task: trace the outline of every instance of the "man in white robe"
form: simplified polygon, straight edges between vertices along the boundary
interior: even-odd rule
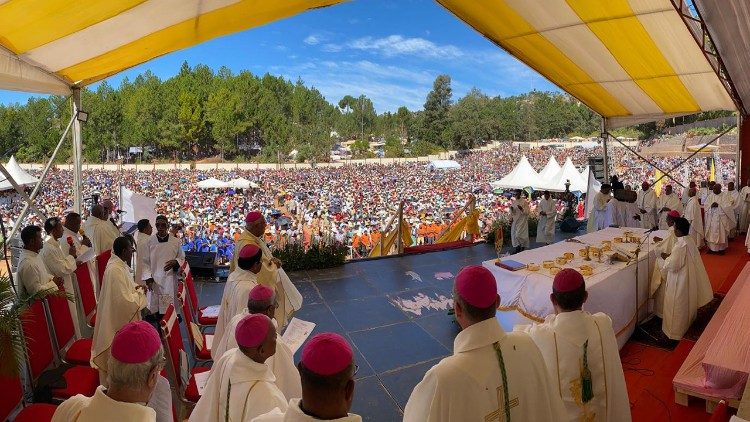
[[[660,312],[658,308],[663,301],[664,288],[661,288],[666,281],[666,273],[662,273],[663,261],[662,254],[670,254],[677,241],[674,230],[674,223],[675,219],[680,218],[679,212],[673,210],[668,213],[667,217],[668,233],[665,238],[654,237],[655,243],[654,248],[656,255],[656,261],[651,276],[649,288],[649,298],[654,298],[653,308],[649,305],[651,309]]]
[[[642,184],[642,191],[638,193],[637,204],[639,213],[635,217],[640,223],[640,227],[646,229],[651,229],[657,226],[655,218],[656,206],[657,197],[653,189],[650,189],[650,184],[644,181]]]
[[[715,184],[713,192],[707,196],[707,201],[705,207],[705,232],[706,242],[709,249],[709,253],[718,253],[723,254],[728,247],[728,242],[731,232],[735,225],[734,218],[734,208],[731,203],[731,199],[721,193],[721,184]]]
[[[684,189],[683,189],[681,201],[684,209],[684,207],[686,207],[689,200],[689,190],[692,188],[697,190],[697,186],[695,182],[694,181],[690,181],[688,187]]]
[[[727,201],[734,210],[734,219],[735,225],[730,234],[730,239],[734,239],[739,231],[738,225],[740,208],[741,204],[739,198],[740,194],[739,191],[735,190],[735,186],[734,182],[729,182],[727,186],[727,190],[724,195],[729,199]]]
[[[134,279],[136,283],[140,284],[144,283],[143,275],[145,264],[145,257],[148,253],[148,242],[153,233],[153,227],[148,219],[140,219],[137,224],[137,232],[135,237],[136,245],[136,255],[135,274]]]
[[[456,277],[454,287],[454,303],[455,317],[462,330],[455,339],[453,355],[445,358],[427,372],[422,380],[414,389],[404,410],[404,422],[473,421],[519,420],[536,421],[556,421],[564,411],[559,393],[550,379],[541,353],[528,334],[515,332],[505,333],[495,317],[499,299],[495,278],[489,270],[480,266],[469,266],[462,269]]]
[[[302,398],[294,398],[289,400],[288,409],[275,408],[270,412],[255,418],[252,422],[279,422],[286,421],[309,422],[324,420],[343,422],[361,422],[362,418],[358,415],[349,413],[354,397],[354,378],[357,367],[354,363],[352,349],[348,342],[340,335],[333,333],[322,333],[311,338],[305,345],[302,351],[299,369],[302,381]]]
[[[657,200],[657,206],[659,218],[658,219],[658,226],[660,230],[667,230],[669,226],[668,226],[666,221],[667,215],[670,211],[674,210],[681,214],[683,208],[679,198],[673,193],[673,189],[671,185],[667,185],[664,192]]]
[[[704,246],[704,240],[705,236],[704,231],[702,208],[698,199],[695,188],[689,188],[688,193],[689,199],[685,207],[684,216],[690,224],[690,235],[693,239],[694,242],[699,249]]]
[[[63,286],[66,294],[71,295],[73,300],[68,300],[69,308],[74,327],[75,337],[81,339],[81,333],[76,302],[80,300],[75,294],[72,276],[77,267],[76,260],[77,252],[72,239],[66,244],[65,250],[62,249],[59,240],[64,234],[62,223],[57,217],[50,217],[45,222],[45,230],[48,236],[40,253],[41,258],[52,275],[63,279]]]
[[[539,201],[538,210],[540,215],[537,230],[537,237],[536,241],[548,245],[554,242],[555,227],[555,223],[557,212],[556,205],[556,201],[551,198],[549,191],[544,191],[543,196]]]
[[[602,312],[592,314],[581,310],[588,297],[583,276],[574,269],[564,269],[555,276],[550,298],[556,313],[547,317],[544,323],[524,326],[516,326],[515,330],[528,332],[543,355],[549,378],[563,400],[567,415],[559,420],[572,421],[589,421],[627,422],[631,420],[629,400],[617,342],[610,317]]]
[[[172,303],[179,310],[179,304],[175,300],[178,272],[185,259],[185,254],[181,247],[180,240],[169,233],[169,223],[165,216],[159,215],[156,219],[155,225],[157,232],[148,240],[146,250],[143,255],[144,263],[143,273],[141,277],[150,290],[149,294],[148,309],[153,313],[146,318],[151,322],[158,322],[166,311],[167,307]]]
[[[25,226],[21,231],[21,237],[24,247],[20,254],[20,258],[17,270],[19,290],[22,296],[31,296],[44,291],[57,291],[59,287],[63,285],[63,278],[50,274],[39,253],[42,248],[44,243],[42,239],[41,228],[33,225]]]
[[[515,248],[514,253],[518,253],[530,247],[528,228],[528,220],[530,212],[528,202],[523,196],[523,191],[518,189],[515,194],[515,198],[511,204],[510,209],[512,221],[511,230],[511,242],[513,247]]]
[[[666,281],[664,285],[663,305],[657,307],[657,315],[663,318],[662,330],[670,339],[680,340],[687,331],[697,315],[697,309],[709,303],[713,298],[713,293],[711,285],[698,249],[689,235],[689,222],[683,218],[677,218],[675,222],[675,234],[677,241],[669,255],[663,253],[662,273],[666,274]]]
[[[108,262],[104,273],[102,289],[97,307],[98,311],[93,337],[91,366],[99,370],[101,383],[106,384],[108,363],[110,355],[110,347],[116,332],[129,322],[141,320],[141,311],[145,306],[145,286],[135,285],[129,267],[134,249],[128,238],[120,237],[113,243],[113,254]]]
[[[73,246],[76,248],[77,254],[76,261],[78,265],[83,264],[87,266],[94,291],[98,297],[99,289],[98,277],[96,269],[96,261],[89,251],[93,248],[91,240],[86,235],[81,233],[82,220],[80,215],[73,212],[65,214],[64,223],[63,235],[59,240],[61,248],[67,248],[69,244],[69,239],[73,242]],[[90,255],[91,260],[84,258]]]
[[[142,321],[136,321],[123,326],[114,336],[112,342],[112,357],[108,363],[109,382],[107,387],[99,386],[91,398],[80,394],[66,400],[58,406],[52,418],[52,422],[97,421],[158,421],[156,410],[144,404],[151,402],[155,393],[165,361],[165,356],[159,335],[155,328]]]
[[[738,197],[739,215],[738,225],[738,229],[740,233],[744,233],[748,232],[748,226],[750,226],[750,180],[748,180],[746,185],[742,188]]]
[[[608,184],[603,184],[600,189],[595,195],[592,210],[590,211],[589,220],[587,231],[592,232],[600,230],[607,227],[608,220],[612,221],[614,218],[613,210],[608,205],[612,199],[611,192],[611,186]]]
[[[265,362],[271,369],[276,379],[276,384],[287,399],[301,397],[302,392],[299,372],[295,366],[293,353],[277,332],[277,340],[276,353]],[[241,320],[246,316],[252,314],[264,314],[270,318],[276,327],[276,322],[273,318],[274,312],[278,304],[274,290],[267,286],[257,285],[250,292],[247,302],[247,307],[239,314],[234,316],[224,332],[232,334]],[[235,336],[231,335],[224,335],[218,343],[214,342],[211,349],[212,358],[216,361],[228,350],[238,347]]]
[[[275,354],[277,335],[276,330],[270,319],[262,314],[252,314],[244,317],[237,326],[235,335],[239,348],[228,350],[213,366],[203,394],[190,415],[190,421],[201,422],[250,422],[253,418],[271,411],[277,407],[286,412],[287,401],[283,394],[275,385],[275,378],[266,360]]]
[[[120,232],[108,218],[104,209],[99,203],[91,208],[91,215],[86,222],[86,232],[90,234],[95,252],[97,256],[106,251],[111,249],[115,239],[120,236]]]
[[[249,244],[244,246],[238,255],[238,264],[234,271],[231,272],[225,284],[214,333],[213,344],[221,344],[226,333],[232,334],[226,330],[233,317],[241,313],[245,306],[250,291],[259,284],[257,278],[262,266],[261,255],[259,248],[252,244]],[[212,356],[216,361],[222,354],[213,354],[212,350]]]

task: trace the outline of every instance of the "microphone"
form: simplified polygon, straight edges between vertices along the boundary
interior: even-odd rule
[[[648,234],[658,230],[658,228],[652,228],[648,230],[643,234]]]
[[[116,209],[116,213],[119,214],[123,214],[128,212],[123,210],[118,209],[117,211]]]
[[[66,240],[67,240],[67,244],[70,246],[73,246],[74,243],[72,237],[70,236],[68,236]]]

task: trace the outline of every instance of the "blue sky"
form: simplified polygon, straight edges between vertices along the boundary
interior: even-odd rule
[[[272,73],[295,81],[299,76],[308,86],[314,86],[334,105],[344,96],[364,94],[372,99],[377,112],[394,111],[403,104],[411,110],[420,110],[436,76],[444,72],[451,76],[455,101],[475,86],[490,95],[507,96],[536,90],[557,90],[548,81],[494,45],[432,0],[355,0],[350,2],[308,12],[261,27],[215,40],[153,60],[109,78],[111,84],[117,87],[124,76],[132,77],[149,69],[163,80],[177,73],[182,62],[186,61],[192,66],[203,62],[215,70],[224,65],[236,72],[247,69],[256,74]],[[0,103],[25,102],[30,95],[0,90]]]

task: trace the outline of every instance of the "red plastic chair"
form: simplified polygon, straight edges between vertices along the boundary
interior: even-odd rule
[[[729,409],[728,404],[725,400],[721,400],[716,407],[712,413],[709,422],[726,422],[730,420],[731,416],[729,413]]]
[[[178,298],[181,305],[181,310],[188,334],[189,339],[192,346],[191,351],[195,361],[202,364],[212,361],[211,350],[208,346],[208,341],[212,341],[214,334],[206,334],[201,331],[199,326],[195,324],[189,307],[189,302],[185,297],[185,292],[184,283],[179,283],[177,290]]]
[[[49,326],[42,301],[35,301],[29,308],[23,316],[22,325],[28,353],[28,360],[31,379],[35,382],[44,370],[56,367],[55,357]],[[89,366],[74,366],[62,373],[66,383],[66,387],[52,390],[53,398],[63,400],[79,394],[91,397],[99,385],[99,372]]]
[[[66,297],[50,296],[46,299],[51,317],[53,331],[58,351],[58,357],[62,360],[73,365],[88,366],[90,363],[92,344],[92,338],[75,339],[75,332],[73,323]]]
[[[17,377],[8,378],[0,377],[0,408],[0,420],[6,421],[11,420],[18,422],[43,422],[50,421],[57,407],[56,405],[43,403],[25,404],[23,400],[23,388],[20,379]]]
[[[96,258],[97,270],[99,291],[101,291],[103,280],[104,273],[108,262],[112,254],[112,250],[107,250],[100,254]]]
[[[162,338],[168,359],[167,372],[170,383],[173,387],[180,404],[178,411],[179,416],[178,420],[182,420],[185,413],[186,408],[192,408],[200,397],[195,379],[195,374],[210,371],[209,367],[197,367],[193,368],[189,371],[189,378],[187,373],[183,373],[181,361],[187,360],[187,356],[184,350],[183,341],[178,320],[176,311],[174,305],[170,304],[160,322]],[[188,379],[187,386],[181,381],[186,378]]]
[[[95,292],[88,266],[86,263],[81,263],[76,269],[73,275],[73,285],[77,302],[79,318],[82,319],[80,326],[82,333],[85,332],[85,336],[93,335],[93,327],[95,326],[97,301]]]
[[[195,288],[193,275],[186,260],[182,267],[182,269],[185,275],[184,279],[187,289],[187,296],[191,313],[192,311],[192,320],[197,323],[201,330],[209,327],[213,327],[216,325],[218,318],[217,316],[208,317],[203,315],[203,312],[208,306],[200,307],[199,305]]]

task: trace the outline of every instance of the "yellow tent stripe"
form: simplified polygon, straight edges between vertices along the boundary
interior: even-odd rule
[[[217,37],[237,32],[261,25],[302,12],[309,9],[323,7],[342,2],[344,0],[292,0],[281,2],[270,2],[263,0],[243,0],[233,5],[210,12],[153,33],[145,37],[99,56],[61,70],[57,73],[73,81],[83,85],[91,83],[159,56],[198,44]]]
[[[0,26],[3,36],[0,42],[7,48],[17,54],[21,54],[40,46],[64,37],[110,18],[144,2],[146,0],[85,1],[71,2],[56,0],[14,0],[0,5]]]
[[[667,60],[631,8],[627,0],[566,0],[571,8],[600,40],[640,88],[666,113],[673,113],[699,111],[700,107]]]
[[[530,25],[527,21],[503,1],[489,0],[464,1],[460,0],[438,0],[438,2],[489,39],[497,43],[538,72],[598,112],[606,117],[625,116],[632,114],[618,100],[565,55],[562,51]]]

